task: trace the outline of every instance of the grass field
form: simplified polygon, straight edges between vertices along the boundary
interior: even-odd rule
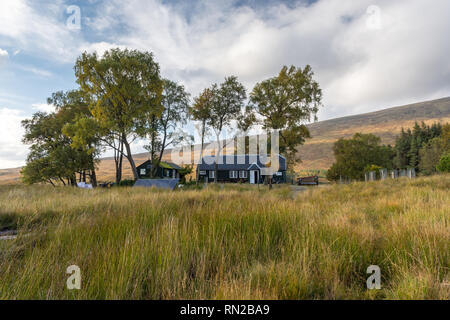
[[[0,299],[286,299],[449,299],[450,175],[443,175],[427,178],[318,187],[294,194],[289,186],[270,190],[243,185],[211,186],[207,190],[163,191],[131,188],[86,190],[66,188],[11,186],[0,186],[0,229],[18,229],[17,240],[0,241]],[[380,265],[382,276],[382,290],[366,290],[366,270],[369,265]],[[66,267],[75,264],[81,268],[81,290],[66,290]]]

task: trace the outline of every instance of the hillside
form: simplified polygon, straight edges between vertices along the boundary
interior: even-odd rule
[[[370,113],[344,117],[315,123],[309,126],[312,138],[308,140],[305,145],[300,147],[298,155],[302,158],[302,162],[297,169],[328,169],[334,161],[334,156],[332,150],[332,146],[335,141],[342,137],[351,137],[355,132],[371,133],[381,137],[383,144],[395,144],[395,139],[402,127],[406,128],[414,126],[415,120],[419,122],[423,121],[428,124],[438,121],[442,123],[450,122],[450,97],[442,99],[418,103],[386,109]]]
[[[332,146],[335,141],[342,137],[351,137],[355,132],[372,133],[382,138],[382,142],[386,144],[394,144],[396,135],[399,133],[402,127],[412,127],[415,121],[424,121],[429,124],[439,120],[441,123],[450,122],[450,97],[441,99],[386,109],[370,113],[344,117],[315,123],[308,125],[312,138],[307,140],[306,144],[298,149],[298,154],[302,160],[302,163],[298,164],[295,170],[328,169],[334,161]],[[98,174],[100,181],[114,181],[114,161],[110,158],[106,158],[101,161]],[[14,169],[6,169],[0,170],[0,184],[10,184],[19,182],[19,176],[20,168]],[[138,165],[149,158],[147,153],[135,154],[135,160]],[[131,177],[131,172],[126,160],[124,169],[125,177]]]

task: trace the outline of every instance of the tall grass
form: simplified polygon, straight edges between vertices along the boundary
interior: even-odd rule
[[[201,191],[191,190],[173,192],[134,188],[83,190],[42,186],[30,187],[0,187],[0,228],[18,228],[19,237],[12,241],[0,241],[0,299],[312,299],[449,299],[449,232],[450,175],[427,178],[330,186],[294,195],[287,186],[270,191],[242,185],[213,186]],[[366,290],[366,270],[369,265],[379,265],[382,273],[382,290]],[[67,290],[65,269],[72,264],[80,266],[82,281],[81,290]]]

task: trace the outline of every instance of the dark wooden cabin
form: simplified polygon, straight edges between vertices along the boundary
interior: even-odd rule
[[[158,178],[179,179],[180,177],[179,170],[182,168],[173,163],[161,161],[158,168],[156,176]],[[148,160],[143,163],[137,167],[138,175],[140,179],[146,179],[150,178],[151,171],[152,167],[152,164],[150,160]]]
[[[244,182],[254,184],[263,183],[265,178],[263,169],[270,167],[271,163],[267,161],[267,157],[259,155],[225,155],[219,158],[218,167],[218,174],[217,181],[222,182]],[[197,167],[197,174],[200,181],[214,182],[215,166],[215,156],[207,156],[202,158],[201,162]],[[286,159],[282,156],[278,154],[278,168],[272,176],[272,183],[286,183]]]

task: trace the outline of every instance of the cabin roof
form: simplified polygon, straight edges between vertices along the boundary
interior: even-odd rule
[[[257,169],[269,167],[271,165],[270,160],[270,156],[258,155],[224,155],[218,158],[223,160],[218,162],[218,170],[222,170],[226,171],[233,170],[250,170],[250,167]],[[202,158],[201,162],[198,166],[198,170],[214,170],[214,166],[216,157],[214,156],[206,156]],[[286,171],[286,159],[282,156],[278,154],[279,167],[278,171]]]
[[[171,169],[180,170],[181,168],[181,167],[173,163],[169,162],[161,161],[159,165],[159,167],[166,169]],[[150,160],[147,160],[138,166],[137,169],[144,168],[151,168],[152,165]]]

